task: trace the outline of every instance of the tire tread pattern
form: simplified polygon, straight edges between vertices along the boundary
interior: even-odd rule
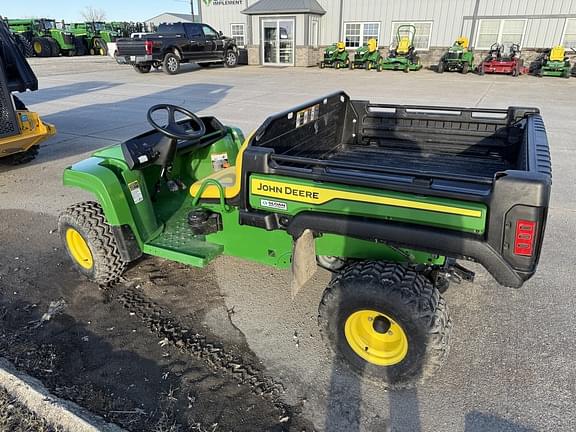
[[[351,264],[334,277],[324,292],[319,308],[318,319],[321,334],[324,340],[328,341],[328,333],[322,323],[328,323],[328,305],[339,301],[342,287],[354,283],[362,282],[373,285],[379,285],[382,289],[382,295],[386,295],[386,290],[397,291],[400,295],[401,300],[412,312],[413,318],[425,324],[427,335],[427,344],[421,368],[417,376],[410,377],[407,381],[397,383],[385,384],[389,388],[408,388],[427,380],[440,369],[448,355],[452,323],[449,313],[447,304],[438,291],[426,277],[411,268],[398,264],[379,261],[359,261]]]
[[[118,280],[127,267],[127,263],[121,258],[115,237],[110,226],[106,221],[104,214],[100,205],[96,202],[91,201],[87,201],[70,206],[60,215],[59,224],[59,229],[63,236],[62,229],[66,226],[77,226],[81,228],[88,238],[87,240],[93,255],[94,265],[94,271],[91,279],[95,282],[101,284],[108,284]]]

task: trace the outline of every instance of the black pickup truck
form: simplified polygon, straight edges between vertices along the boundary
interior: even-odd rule
[[[131,64],[135,70],[141,73],[149,73],[152,67],[161,68],[168,74],[172,75],[178,73],[181,63],[195,62],[204,68],[214,63],[222,63],[228,67],[235,67],[238,62],[238,49],[233,39],[224,36],[207,24],[197,23],[172,23],[159,25],[157,32],[139,39],[124,38],[117,41],[117,62],[121,64]]]

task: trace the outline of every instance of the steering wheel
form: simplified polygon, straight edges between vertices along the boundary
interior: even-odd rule
[[[159,104],[153,106],[148,110],[147,119],[150,125],[155,129],[170,138],[178,140],[190,140],[202,137],[206,132],[205,126],[198,116],[186,109],[175,105],[167,104]],[[184,119],[192,121],[198,128],[198,130],[189,130],[177,122],[175,116],[177,112],[184,115]],[[168,124],[163,126],[160,125],[153,120],[152,115],[158,111],[166,111],[168,116]]]

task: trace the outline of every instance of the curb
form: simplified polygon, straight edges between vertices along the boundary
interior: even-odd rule
[[[76,404],[59,398],[51,394],[40,381],[19,371],[7,360],[0,357],[0,384],[10,395],[14,397],[31,411],[51,424],[65,431],[76,432],[123,432],[124,430],[113,424],[109,423]]]

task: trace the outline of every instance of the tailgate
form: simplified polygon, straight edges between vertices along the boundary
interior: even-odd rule
[[[146,55],[145,40],[141,39],[118,39],[117,44],[118,56],[142,56]]]

